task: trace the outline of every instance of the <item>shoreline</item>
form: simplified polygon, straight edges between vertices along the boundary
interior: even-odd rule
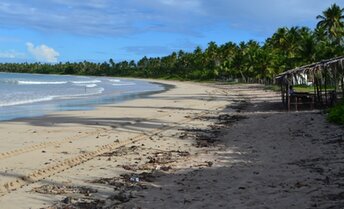
[[[95,109],[100,106],[111,104],[115,104],[124,102],[135,99],[142,98],[146,97],[153,94],[158,94],[173,88],[175,86],[152,80],[146,79],[130,79],[133,80],[138,80],[145,81],[152,84],[161,86],[163,90],[144,91],[136,93],[129,92],[118,95],[114,93],[110,94],[102,95],[91,95],[86,98],[80,97],[82,98],[60,99],[53,99],[50,101],[44,101],[28,103],[18,105],[8,106],[4,107],[10,111],[20,108],[17,112],[10,115],[4,116],[3,115],[3,119],[0,119],[0,123],[3,122],[10,121],[27,119],[31,118],[42,117],[59,112],[70,111],[91,111]],[[28,111],[31,113],[29,115],[25,115],[24,111]],[[103,78],[105,77],[93,76],[95,78]],[[38,109],[41,109],[41,112],[38,112]]]

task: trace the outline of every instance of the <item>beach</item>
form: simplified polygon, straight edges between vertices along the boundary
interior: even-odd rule
[[[343,130],[340,126],[329,124],[323,111],[316,110],[299,112],[286,112],[281,106],[280,93],[265,90],[264,86],[256,84],[246,85],[230,85],[169,81],[155,81],[174,86],[167,91],[120,103],[98,106],[95,110],[59,112],[39,117],[0,122],[0,132],[2,144],[0,148],[1,175],[0,182],[0,209],[39,208],[177,208],[342,208],[344,204],[344,196],[340,186],[344,183],[342,165],[343,154],[341,149]]]

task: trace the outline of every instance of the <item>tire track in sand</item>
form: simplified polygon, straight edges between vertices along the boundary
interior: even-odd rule
[[[82,134],[72,136],[64,138],[63,140],[59,140],[47,142],[43,142],[41,143],[28,146],[21,148],[16,149],[9,151],[0,153],[0,160],[6,159],[12,157],[18,156],[18,155],[30,152],[48,147],[53,146],[58,146],[65,143],[69,143],[71,141],[75,141],[87,136],[98,135],[101,133],[107,132],[111,131],[111,130],[103,128],[99,128],[103,130],[98,129],[94,131],[88,132],[86,132]],[[211,92],[207,92],[208,96],[213,97],[213,94],[217,94],[217,90],[212,90]],[[163,115],[167,115],[169,114],[165,114]]]
[[[115,142],[102,146],[94,151],[90,152],[74,157],[61,161],[49,166],[34,171],[29,174],[8,182],[3,183],[0,187],[0,196],[3,196],[24,186],[28,185],[69,169],[93,159],[100,155],[110,152],[112,152],[116,149],[134,143],[145,140],[149,140],[150,137],[154,136],[177,127],[184,123],[196,120],[192,118],[188,118],[179,121],[174,125],[157,129],[149,134],[145,133],[140,134],[132,138],[125,140],[122,142]],[[196,114],[198,118],[209,113],[209,109],[201,112]],[[224,105],[220,105],[210,109],[217,110],[224,107]]]
[[[30,152],[44,148],[52,146],[57,146],[61,145],[65,143],[68,143],[72,141],[76,141],[81,139],[82,138],[87,136],[91,136],[106,132],[110,131],[104,128],[105,129],[101,130],[98,129],[94,131],[89,132],[85,132],[85,133],[67,137],[62,140],[51,141],[49,142],[44,142],[37,144],[20,148],[13,150],[1,153],[0,154],[0,160],[1,160],[12,157],[18,156],[18,155]]]

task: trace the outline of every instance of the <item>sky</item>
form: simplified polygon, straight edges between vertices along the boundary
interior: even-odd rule
[[[175,51],[183,50],[190,52],[198,46],[205,49],[210,41],[215,41],[218,45],[231,41],[236,43],[253,39],[262,43],[275,32],[278,27],[305,26],[313,29],[317,22],[316,16],[334,3],[344,8],[344,0],[29,0],[0,0],[0,62],[43,62],[47,63],[88,61],[99,62],[107,61],[111,58],[116,61],[129,60],[138,60],[144,56],[150,57],[165,56]]]

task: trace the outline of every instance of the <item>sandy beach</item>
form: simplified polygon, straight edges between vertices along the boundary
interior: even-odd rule
[[[167,91],[117,104],[101,106],[91,111],[76,111],[60,112],[41,117],[0,122],[1,145],[0,150],[0,209],[24,209],[121,208],[157,208],[344,208],[344,193],[342,187],[344,182],[342,145],[343,141],[343,128],[326,122],[326,115],[321,111],[287,112],[281,108],[279,93],[265,90],[262,85],[227,85],[169,81],[158,81],[175,86]]]

